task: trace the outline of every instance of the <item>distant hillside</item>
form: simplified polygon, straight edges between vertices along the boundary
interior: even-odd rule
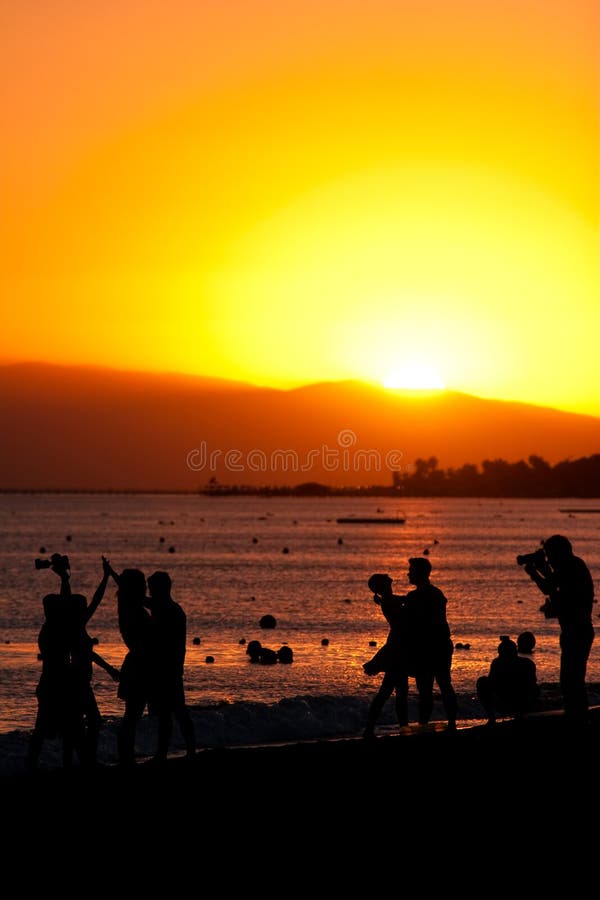
[[[443,468],[501,458],[512,462],[537,453],[550,463],[600,452],[600,419],[530,405],[487,400],[450,391],[422,397],[391,392],[358,382],[316,384],[290,391],[278,391],[234,382],[175,375],[132,373],[96,368],[19,364],[0,367],[0,410],[3,432],[0,450],[0,489],[194,490],[215,477],[219,483],[290,485],[313,481],[339,485],[391,483],[390,465],[404,468],[418,458],[435,456]]]

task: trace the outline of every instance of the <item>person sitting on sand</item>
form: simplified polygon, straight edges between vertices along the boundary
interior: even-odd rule
[[[395,595],[392,590],[393,579],[387,574],[373,574],[368,581],[368,586],[374,595],[374,602],[381,606],[382,612],[391,627],[385,645],[362,667],[367,675],[374,675],[384,671],[384,676],[380,687],[369,707],[366,725],[363,736],[367,738],[373,738],[376,723],[386,702],[395,690],[395,706],[399,727],[408,725],[408,681],[409,677],[405,598]]]
[[[531,659],[519,656],[517,644],[507,636],[503,636],[498,647],[498,656],[492,661],[488,675],[479,677],[476,686],[477,694],[488,718],[488,724],[494,725],[497,715],[519,716],[536,708],[539,696],[539,688],[537,684],[536,667]]]
[[[532,631],[527,630],[519,634],[517,638],[517,647],[519,654],[530,656],[533,652],[536,645],[536,638]]]

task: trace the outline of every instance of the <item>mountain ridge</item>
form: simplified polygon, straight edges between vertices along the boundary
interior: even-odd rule
[[[415,396],[415,392],[393,391],[361,381],[322,382],[284,390],[198,376],[135,372],[92,366],[64,366],[40,363],[11,363],[0,366],[0,410],[5,434],[0,446],[0,488],[8,490],[196,490],[214,478],[220,483],[292,485],[314,480],[332,485],[390,484],[393,467],[406,471],[417,458],[436,457],[443,468],[501,458],[511,462],[537,454],[552,463],[597,453],[600,449],[600,418],[512,401],[486,399],[450,390]]]

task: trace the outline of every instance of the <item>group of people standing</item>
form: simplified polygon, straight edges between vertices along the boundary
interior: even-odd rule
[[[102,556],[102,577],[91,601],[71,590],[69,560],[57,554],[40,565],[51,567],[60,580],[60,591],[44,597],[45,620],[38,637],[42,671],[37,690],[38,712],[28,751],[28,767],[35,770],[45,738],[63,736],[63,765],[71,766],[75,752],[82,765],[95,765],[101,719],[92,686],[93,664],[102,667],[118,684],[118,695],[126,704],[117,735],[118,761],[125,766],[134,764],[136,730],[146,708],[157,716],[156,760],[166,759],[174,720],[178,723],[189,756],[195,753],[194,726],[185,701],[183,674],[186,649],[186,614],[171,596],[171,577],[159,570],[147,579],[139,569],[127,568],[118,575]],[[392,577],[382,573],[371,575],[367,584],[390,627],[386,643],[363,668],[369,676],[384,672],[381,684],[369,707],[364,738],[374,738],[376,724],[385,704],[394,692],[398,725],[407,726],[409,678],[416,679],[419,724],[427,724],[432,714],[434,682],[439,688],[449,730],[456,730],[457,698],[450,678],[454,646],[447,617],[447,599],[430,580],[432,565],[426,557],[413,557],[408,560],[408,581],[414,588],[404,595],[394,594]],[[543,542],[543,549],[516,559],[547,598],[541,608],[547,617],[559,619],[561,652],[560,683],[567,720],[579,724],[587,721],[586,665],[595,635],[592,623],[593,581],[585,562],[574,554],[569,539],[555,534]],[[538,697],[534,661],[522,658],[517,645],[505,635],[488,674],[478,679],[476,691],[491,724],[497,713],[515,715],[531,710]],[[85,627],[101,603],[110,579],[117,585],[118,626],[127,651],[119,672],[97,653]]]
[[[171,736],[173,718],[178,722],[189,756],[195,754],[195,739],[193,723],[185,702],[183,672],[186,648],[186,617],[182,607],[171,598],[171,579],[167,572],[157,571],[147,579],[140,570],[128,568],[117,574],[102,556],[103,576],[89,606],[84,595],[72,593],[68,558],[54,554],[49,565],[60,578],[60,592],[46,595],[43,601],[45,617],[38,639],[42,670],[37,689],[38,712],[28,750],[28,767],[35,770],[45,738],[61,736],[63,743],[63,764],[69,767],[76,753],[81,765],[95,766],[101,719],[92,686],[93,663],[105,669],[118,684],[118,696],[126,704],[117,735],[118,762],[125,766],[134,764],[136,728],[146,708],[157,716],[157,743],[155,759],[166,759]],[[119,629],[127,651],[120,670],[107,663],[94,649],[94,642],[87,632],[87,624],[103,599],[110,578],[117,585],[117,608]]]
[[[398,722],[401,727],[408,724],[407,700],[409,677],[416,679],[419,723],[426,724],[430,718],[433,706],[433,683],[437,683],[450,730],[456,730],[457,702],[451,679],[451,667],[454,647],[446,614],[447,601],[442,591],[430,582],[431,562],[423,556],[409,559],[408,580],[415,587],[405,595],[394,595],[392,588],[393,581],[388,574],[373,574],[367,583],[390,626],[387,642],[363,668],[367,674],[385,673],[380,688],[370,704],[364,736],[371,738],[384,705],[394,692]],[[594,637],[592,610],[594,599],[593,579],[585,562],[574,554],[571,543],[565,536],[556,534],[542,542],[542,549],[517,559],[546,598],[540,609],[547,618],[557,618],[560,628],[560,684],[566,720],[574,726],[586,724],[588,711],[586,668]],[[528,655],[532,648],[531,643],[522,656],[519,646],[507,636],[503,636],[498,647],[498,657],[491,663],[489,674],[478,678],[476,693],[492,725],[497,714],[518,715],[535,709],[539,695],[535,665]]]

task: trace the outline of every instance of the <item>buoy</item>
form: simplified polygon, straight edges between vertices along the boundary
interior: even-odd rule
[[[252,539],[252,543],[255,544],[259,543],[258,542],[258,538],[257,537],[253,537]]]
[[[324,637],[321,641],[321,645],[324,646],[328,646],[329,644],[329,639],[325,638]]]
[[[69,533],[65,538],[67,542],[71,542],[72,538],[72,537]]]
[[[274,616],[269,614],[265,614],[267,615],[262,616],[259,622],[259,626],[264,629],[272,629],[276,627],[276,620]]]
[[[174,546],[170,546],[168,549],[168,552],[171,553],[176,553],[175,548]]]
[[[369,646],[371,647],[375,647],[377,646],[377,642],[373,640],[369,641]]]
[[[162,535],[159,539],[160,544],[161,543],[164,543],[165,541],[164,535],[163,537]]]
[[[288,554],[290,552],[288,547],[284,547],[282,550],[283,555],[284,554]]]
[[[201,641],[202,640],[198,637],[194,637],[192,643],[197,646],[200,645]]]
[[[206,657],[205,662],[211,664],[209,663],[214,663],[214,657],[209,655],[209,656]]]
[[[245,638],[241,638],[239,641],[240,646],[241,645],[245,645],[246,644],[246,640]]]
[[[338,545],[343,545],[343,540],[340,536],[337,541]]]

